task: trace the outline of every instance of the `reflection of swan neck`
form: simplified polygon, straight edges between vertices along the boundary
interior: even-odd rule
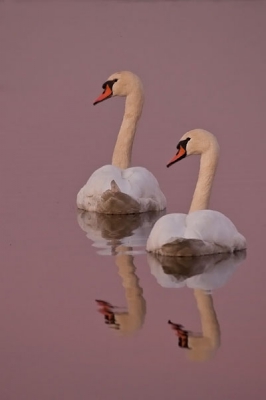
[[[190,208],[189,213],[197,210],[201,210],[208,209],[211,192],[212,185],[218,163],[219,149],[217,141],[216,140],[211,143],[210,148],[206,152],[201,155],[200,164],[200,168],[198,178]]]
[[[125,110],[123,119],[117,139],[113,153],[112,164],[122,169],[130,168],[131,161],[131,157],[133,144],[137,123],[141,115],[144,99],[142,86],[141,82],[136,82],[136,86],[135,86],[133,91],[127,96],[125,104]]]
[[[142,290],[138,284],[139,280],[137,276],[135,274],[136,267],[134,266],[133,259],[133,255],[121,254],[116,256],[116,263],[118,267],[119,275],[121,276],[122,280],[122,284],[125,289],[131,289],[139,291],[142,293]]]
[[[205,360],[211,358],[213,354],[220,344],[220,329],[217,317],[214,308],[212,296],[203,291],[199,289],[195,289],[194,292],[200,316],[202,329],[202,337],[197,337],[189,336],[189,346],[191,349],[191,358],[201,360]]]
[[[127,305],[127,312],[121,313],[116,314],[116,321],[120,324],[120,328],[121,332],[126,333],[130,333],[139,329],[143,324],[145,316],[146,310],[146,304],[145,300],[142,295],[143,291],[139,284],[139,280],[135,273],[136,269],[133,262],[133,256],[123,253],[121,253],[116,256],[116,264],[118,268],[118,272],[122,279],[122,284],[125,290],[125,294]]]
[[[220,340],[220,330],[218,321],[214,307],[213,303],[213,299],[211,295],[199,289],[195,289],[194,294],[197,302],[197,306],[200,314],[202,329],[203,336],[209,338],[211,343],[213,347],[216,347]]]

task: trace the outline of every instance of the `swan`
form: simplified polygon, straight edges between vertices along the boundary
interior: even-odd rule
[[[178,213],[168,214],[162,217],[157,221],[152,230],[147,241],[146,251],[168,256],[198,256],[219,253],[231,253],[240,250],[246,249],[246,239],[240,234],[235,226],[230,219],[218,211],[208,210],[210,196],[212,185],[216,170],[219,156],[219,146],[217,140],[213,134],[203,129],[194,129],[184,134],[177,145],[177,153],[166,166],[169,167],[178,161],[190,155],[201,155],[198,179],[188,214]]]
[[[95,100],[94,105],[114,96],[122,96],[126,98],[124,115],[113,152],[112,161],[112,165],[106,165],[96,170],[79,192],[77,196],[77,207],[84,210],[107,214],[130,214],[141,213],[149,211],[158,211],[166,209],[166,199],[160,188],[157,180],[152,173],[145,168],[141,167],[130,167],[132,150],[135,133],[138,121],[141,115],[144,101],[142,82],[138,76],[129,71],[123,71],[112,74],[102,86],[104,90],[102,94]]]

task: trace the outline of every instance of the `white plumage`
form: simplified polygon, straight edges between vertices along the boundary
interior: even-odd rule
[[[242,250],[246,248],[246,241],[243,235],[239,233],[232,221],[220,212],[207,209],[208,207],[212,184],[215,173],[218,160],[219,148],[216,138],[210,133],[203,130],[198,129],[186,133],[181,139],[177,147],[178,151],[176,155],[170,162],[168,166],[191,154],[201,154],[200,170],[198,179],[189,212],[188,214],[168,214],[159,219],[154,226],[147,241],[147,251],[170,256],[194,256],[237,251]]]
[[[79,192],[77,196],[77,204],[78,208],[89,211],[95,211],[100,213],[113,214],[130,214],[164,210],[166,206],[166,200],[164,195],[160,189],[157,179],[146,169],[142,167],[131,167],[131,158],[134,139],[137,123],[141,115],[143,104],[143,90],[141,81],[136,75],[128,71],[112,74],[103,85],[104,93],[96,100],[95,104],[104,100],[112,96],[126,96],[125,112],[113,153],[112,161],[112,165],[105,165],[94,172],[86,183]]]
[[[147,169],[140,167],[133,167],[125,169],[124,170],[112,165],[106,165],[95,171],[85,185],[78,194],[77,199],[77,204],[79,208],[91,211],[97,211],[101,202],[103,201],[103,193],[111,189],[111,182],[114,181],[121,192],[129,196],[139,205],[140,212],[152,211],[159,211],[164,209],[166,205],[165,197],[161,191],[157,180]],[[115,194],[115,187],[113,191]]]

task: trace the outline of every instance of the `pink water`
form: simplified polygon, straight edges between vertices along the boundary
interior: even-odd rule
[[[253,1],[122,2],[47,2],[1,1],[0,6],[0,34],[2,45],[0,69],[1,197],[1,242],[2,262],[0,283],[1,347],[1,400],[70,400],[201,399],[206,398],[242,400],[265,397],[265,238],[266,228],[265,205],[265,138],[266,66],[265,35],[266,2]],[[201,322],[192,288],[164,287],[160,283],[173,279],[160,268],[153,270],[143,249],[150,226],[134,220],[136,231],[130,238],[127,231],[120,235],[120,242],[133,244],[134,258],[125,257],[120,268],[117,256],[108,254],[117,251],[116,233],[111,241],[104,242],[98,227],[78,218],[75,205],[76,194],[95,169],[109,162],[123,111],[123,99],[112,99],[93,108],[92,103],[101,92],[101,85],[111,73],[122,69],[130,69],[141,77],[145,86],[146,102],[134,145],[133,164],[146,167],[156,175],[168,201],[168,212],[187,212],[197,176],[198,161],[196,157],[185,160],[168,170],[165,166],[174,153],[178,139],[188,130],[199,126],[216,134],[221,147],[221,158],[213,190],[211,206],[229,216],[248,241],[247,257],[236,267],[229,265],[226,277],[218,275],[212,296],[220,330],[220,344],[211,358],[206,357],[204,362],[190,360],[191,351],[178,347],[178,339],[167,323],[168,319],[184,325],[187,330],[201,332]],[[123,325],[116,331],[106,324],[94,299],[102,299],[120,307],[128,307],[126,295],[133,297],[133,305],[127,317],[131,335],[120,335]]]

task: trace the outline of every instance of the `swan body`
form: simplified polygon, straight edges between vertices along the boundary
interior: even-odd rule
[[[165,209],[166,203],[165,197],[161,191],[158,183],[155,177],[146,169],[142,167],[134,167],[122,169],[113,165],[107,165],[100,168],[93,173],[84,187],[78,192],[77,202],[78,208],[89,211],[93,211],[108,214],[129,214],[140,213],[150,211],[159,211]]]
[[[209,132],[199,129],[187,132],[182,138],[177,146],[178,151],[176,155],[170,162],[168,166],[191,154],[201,154],[200,170],[198,179],[189,212],[188,214],[177,213],[165,215],[157,221],[152,230],[148,239],[146,248],[148,252],[153,252],[161,255],[172,256],[196,256],[220,253],[231,253],[235,251],[246,249],[246,239],[240,234],[235,226],[230,219],[218,211],[208,210],[209,201],[212,184],[217,166],[219,151],[219,147],[216,138]]]
[[[235,226],[230,219],[218,211],[208,210],[199,210],[188,214],[168,214],[157,221],[147,242],[147,247],[148,251],[154,251],[161,255],[176,256],[182,256],[205,255],[219,253],[229,252],[229,253],[247,248],[245,239],[237,230]]]
[[[142,84],[139,78],[134,74],[128,71],[122,71],[122,72],[111,75],[103,85],[104,93],[94,102],[96,104],[110,97],[117,96],[126,96],[125,112],[113,153],[111,165],[106,165],[96,170],[79,192],[77,196],[77,205],[79,209],[108,214],[131,214],[152,211],[160,211],[165,209],[166,205],[166,199],[159,186],[157,179],[146,168],[140,167],[131,167],[131,157],[133,144],[137,123],[141,115],[144,100]]]

